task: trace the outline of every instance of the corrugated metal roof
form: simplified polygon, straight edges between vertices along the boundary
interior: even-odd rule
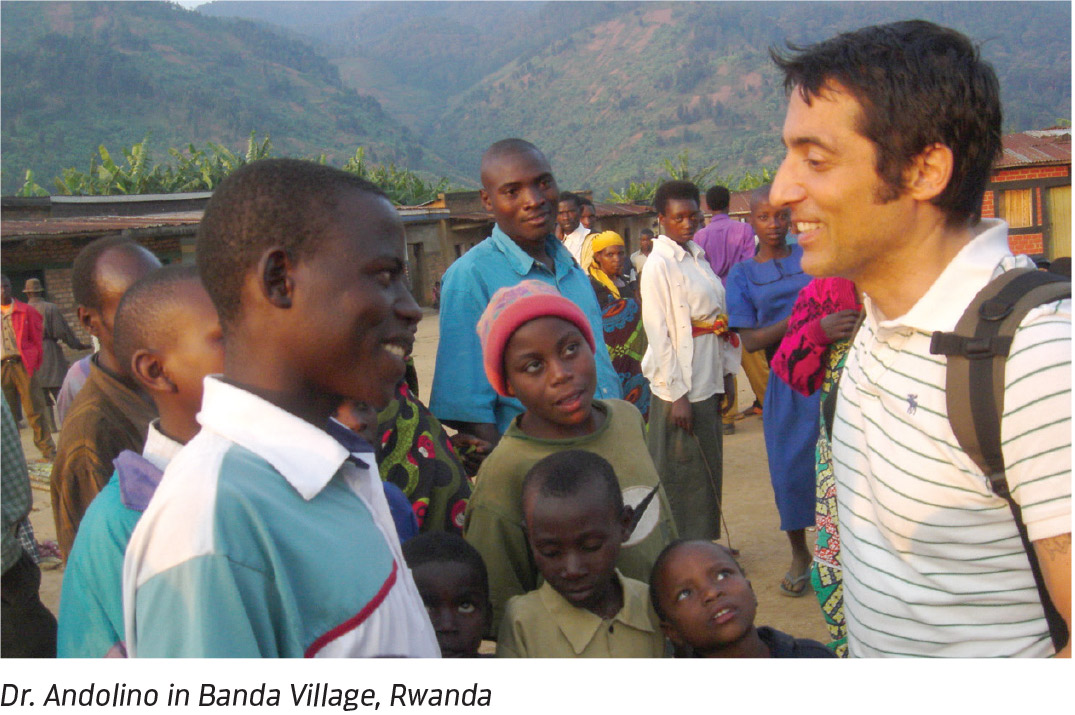
[[[994,165],[995,169],[1007,168],[1015,166],[1071,163],[1071,129],[1055,129],[1012,134],[1002,137],[1003,155]]]
[[[40,236],[44,237],[60,235],[101,235],[120,232],[124,230],[172,226],[198,225],[202,217],[203,211],[193,211],[143,216],[126,216],[82,217],[28,220],[5,220],[0,223],[0,236],[4,240],[23,239]]]

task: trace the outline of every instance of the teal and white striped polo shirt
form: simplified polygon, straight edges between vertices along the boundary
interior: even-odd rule
[[[947,416],[945,397],[945,358],[928,353],[933,330],[951,331],[970,300],[993,276],[1030,260],[1010,255],[1004,222],[983,221],[978,234],[952,261],[919,302],[905,315],[892,321],[880,316],[867,298],[867,316],[848,357],[841,385],[832,435],[850,653],[855,656],[1044,656],[1054,653],[1028,562],[1007,503],[991,493],[983,475],[957,444]],[[1007,365],[1002,441],[1012,495],[1021,504],[1031,541],[1071,533],[1071,330],[1069,299],[1031,311],[1017,331]]]

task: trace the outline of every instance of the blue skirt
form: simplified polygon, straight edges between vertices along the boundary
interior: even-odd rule
[[[819,432],[820,390],[806,398],[795,391],[775,372],[770,373],[763,406],[763,426],[771,480],[783,532],[807,528],[815,524],[815,449]]]

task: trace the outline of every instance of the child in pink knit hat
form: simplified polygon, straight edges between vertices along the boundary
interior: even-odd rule
[[[677,535],[658,475],[646,447],[641,412],[627,401],[596,399],[595,340],[584,312],[546,283],[531,280],[496,291],[478,324],[486,376],[498,394],[517,398],[527,410],[512,421],[498,445],[482,464],[465,517],[464,536],[482,555],[488,567],[494,615],[490,636],[495,636],[508,599],[538,587],[538,573],[529,552],[523,521],[521,482],[531,467],[547,455],[578,448],[602,456],[612,464],[628,506],[637,507],[638,521],[615,563],[625,576],[648,583],[650,569],[659,551]]]

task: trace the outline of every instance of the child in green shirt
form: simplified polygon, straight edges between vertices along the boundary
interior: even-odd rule
[[[493,635],[497,632],[508,598],[535,590],[540,584],[539,572],[527,544],[522,507],[522,482],[528,470],[544,457],[573,448],[599,454],[613,465],[625,503],[634,507],[661,482],[646,447],[642,417],[635,406],[621,400],[592,400],[596,378],[593,335],[583,312],[551,287],[538,281],[525,281],[495,293],[477,328],[482,339],[484,366],[489,382],[499,394],[518,398],[527,411],[514,420],[480,469],[464,522],[464,537],[481,552],[489,572],[490,596],[493,606]],[[625,576],[646,582],[657,555],[677,534],[662,486],[640,515],[634,531],[623,545],[615,563]]]

